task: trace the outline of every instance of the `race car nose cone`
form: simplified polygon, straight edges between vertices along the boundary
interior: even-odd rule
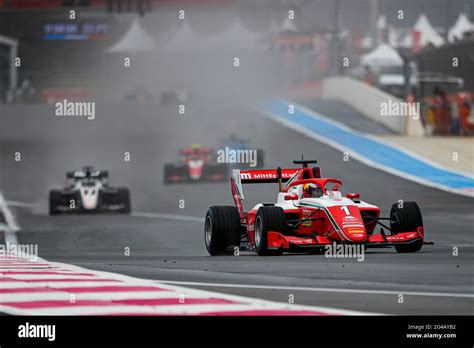
[[[364,242],[366,239],[366,234],[364,233],[360,233],[362,234],[354,234],[350,235],[350,237],[351,241],[356,242]]]
[[[362,242],[366,240],[366,232],[364,228],[362,227],[359,227],[355,228],[348,228],[344,231],[349,240],[353,242]]]

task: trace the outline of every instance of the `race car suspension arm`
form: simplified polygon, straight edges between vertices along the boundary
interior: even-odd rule
[[[322,220],[326,219],[324,217],[318,218],[311,218],[314,214],[320,210],[320,208],[319,208],[315,210],[310,214],[306,217],[302,219],[288,220],[287,223],[291,223],[288,225],[293,228],[295,228],[299,226],[302,223],[306,221],[311,221]],[[296,224],[290,224],[293,223],[296,222]]]
[[[373,220],[378,224],[387,229],[391,232],[391,228],[390,227],[386,225],[379,221],[382,220],[387,220],[391,221],[391,218],[379,217],[373,217],[366,214],[362,213],[362,217],[365,218],[367,218]],[[367,222],[369,223],[365,223],[364,225],[366,225],[372,222]]]
[[[302,223],[306,221],[312,221],[323,220],[326,218],[322,217],[320,218],[308,218],[293,220],[289,220],[285,222],[290,223],[297,222],[297,223],[293,225],[294,224],[288,224],[292,227],[296,227],[300,225]]]

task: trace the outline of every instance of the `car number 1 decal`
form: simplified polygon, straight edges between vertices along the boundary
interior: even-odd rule
[[[346,214],[348,217],[350,214],[350,212],[347,206],[343,205],[345,206],[341,206],[341,210],[343,210]]]

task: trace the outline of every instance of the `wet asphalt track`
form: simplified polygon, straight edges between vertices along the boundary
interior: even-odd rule
[[[286,302],[292,293],[296,303],[392,314],[474,314],[473,298],[454,296],[458,294],[473,293],[474,230],[473,199],[422,186],[368,167],[354,160],[344,161],[340,152],[260,116],[253,111],[232,108],[208,110],[199,107],[189,108],[186,116],[178,116],[174,107],[128,105],[98,106],[97,119],[91,122],[81,119],[56,119],[49,107],[16,107],[0,110],[1,187],[7,199],[34,203],[33,209],[14,209],[22,229],[18,234],[20,243],[38,243],[41,257],[51,260],[76,264],[81,266],[159,280],[213,283],[209,285],[188,285],[201,288]],[[393,249],[371,250],[366,253],[364,263],[352,259],[329,259],[319,255],[286,255],[279,257],[260,257],[245,253],[237,257],[229,256],[211,257],[206,254],[203,239],[203,226],[201,222],[136,216],[67,216],[51,217],[46,215],[48,189],[62,184],[66,170],[87,164],[110,170],[110,184],[130,186],[134,211],[203,217],[209,205],[232,203],[228,184],[177,185],[165,186],[161,183],[163,163],[175,160],[177,148],[195,142],[215,146],[232,131],[252,139],[252,146],[265,149],[267,166],[288,165],[302,154],[307,158],[318,158],[324,175],[338,177],[344,181],[343,192],[361,192],[362,199],[381,206],[386,213],[397,199],[417,200],[423,212],[427,239],[436,243],[415,254],[397,254]],[[273,201],[276,191],[273,185],[244,187],[247,208],[257,201]],[[347,108],[336,103],[325,104],[325,113],[343,114]],[[22,162],[14,163],[11,158],[16,151],[22,152]],[[132,162],[123,162],[123,154],[126,150],[131,153]],[[459,246],[459,256],[452,256],[452,246]],[[185,199],[185,209],[178,208],[179,199]],[[130,247],[131,256],[124,256],[125,247]],[[404,294],[404,303],[398,303],[398,294]],[[377,289],[384,293],[370,293]],[[437,293],[429,296],[421,292]]]

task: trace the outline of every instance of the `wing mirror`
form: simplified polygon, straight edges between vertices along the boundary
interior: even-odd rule
[[[360,198],[360,193],[347,193],[346,196],[346,198],[352,199],[356,199]]]
[[[285,195],[284,198],[286,201],[291,200],[296,200],[298,199],[298,195],[296,194],[288,194],[290,195]]]

